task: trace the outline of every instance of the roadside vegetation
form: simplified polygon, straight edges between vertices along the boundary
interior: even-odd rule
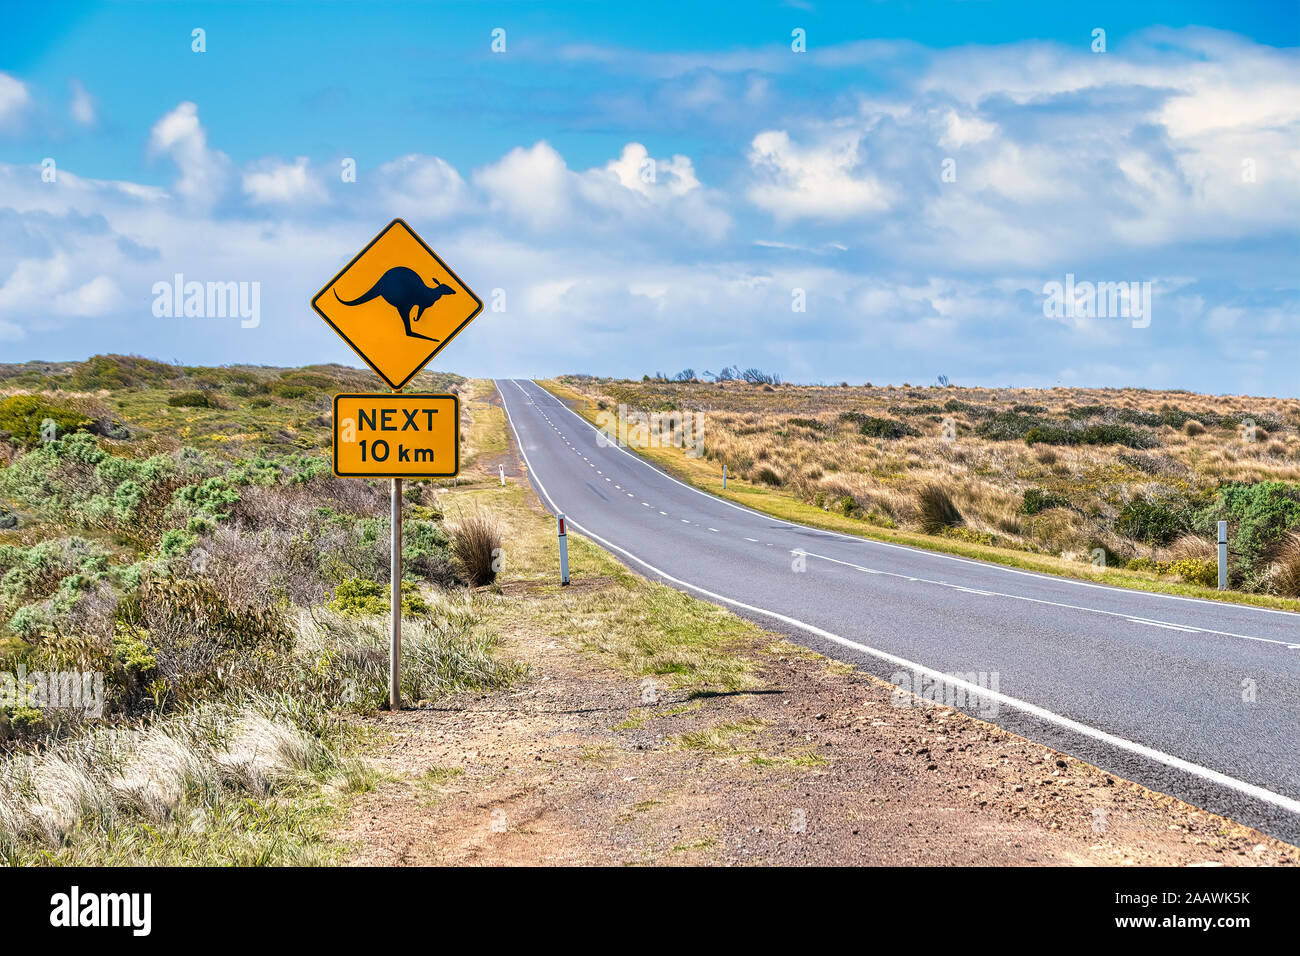
[[[372,384],[355,369],[183,368],[131,357],[99,356],[85,363],[0,366],[0,670],[0,860],[10,863],[313,863],[331,858],[324,824],[345,797],[371,786],[370,772],[352,756],[365,732],[357,719],[376,712],[387,699],[388,485],[333,477],[329,460],[331,394]],[[419,705],[464,689],[508,686],[523,670],[493,653],[499,641],[468,589],[490,575],[496,531],[489,516],[447,516],[440,494],[451,482],[409,482],[405,491],[403,699]],[[58,706],[32,693],[48,673],[93,675],[78,707]],[[414,384],[429,391],[463,387],[463,380],[427,374]]]
[[[708,382],[680,376],[628,381],[574,375],[548,384],[590,420],[619,409],[649,414],[697,413],[702,454],[693,458],[670,442],[640,452],[702,487],[779,517],[1042,571],[1170,592],[1217,598],[1216,521],[1229,521],[1229,599],[1295,609],[1300,595],[1300,401],[1126,389],[990,389],[945,387],[795,386],[759,374]],[[727,491],[720,489],[723,464],[731,477]]]

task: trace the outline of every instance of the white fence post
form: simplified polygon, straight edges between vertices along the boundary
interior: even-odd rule
[[[1217,522],[1218,540],[1218,589],[1224,591],[1227,587],[1228,574],[1227,559],[1227,521],[1221,520]]]
[[[561,570],[561,584],[567,586],[570,582],[567,539],[566,517],[561,512],[557,517],[558,534]]]

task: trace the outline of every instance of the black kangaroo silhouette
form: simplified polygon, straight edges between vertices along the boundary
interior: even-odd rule
[[[411,309],[416,308],[415,321],[419,321],[424,311],[445,295],[455,294],[455,290],[440,281],[432,288],[426,285],[418,273],[409,268],[398,266],[390,269],[379,278],[368,292],[353,300],[342,300],[335,289],[334,293],[339,302],[347,306],[356,306],[380,297],[397,310],[404,324],[407,336],[434,341],[440,340],[412,330]]]

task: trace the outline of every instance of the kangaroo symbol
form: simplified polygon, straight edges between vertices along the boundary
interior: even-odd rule
[[[347,306],[356,306],[381,297],[400,314],[408,336],[437,342],[439,339],[418,333],[412,329],[411,309],[417,309],[414,320],[418,322],[424,311],[445,295],[455,294],[455,290],[440,281],[432,288],[426,285],[418,273],[408,267],[394,267],[385,272],[374,284],[368,292],[353,300],[342,300],[335,289],[334,293],[339,302]]]

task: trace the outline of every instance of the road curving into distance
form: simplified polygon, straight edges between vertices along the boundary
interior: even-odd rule
[[[767,516],[690,487],[627,450],[600,439],[597,430],[538,384],[525,380],[496,381],[531,483],[549,510],[566,513],[571,531],[593,539],[640,573],[724,606],[802,644],[912,690],[933,687],[967,712],[1152,788],[1233,818],[1291,843],[1300,843],[1300,614],[1114,588],[824,531]]]

